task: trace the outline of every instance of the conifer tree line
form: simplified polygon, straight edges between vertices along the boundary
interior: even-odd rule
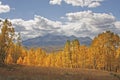
[[[40,48],[35,48],[27,49],[21,45],[22,41],[21,38],[20,33],[17,34],[17,38],[14,36],[16,36],[14,28],[12,26],[11,22],[7,21],[9,20],[4,20],[6,21],[3,21],[1,26],[0,41],[0,64],[16,64],[32,66],[52,67],[69,68],[82,68],[93,69],[97,69],[111,71],[120,71],[120,37],[116,34],[110,31],[107,31],[100,34],[94,38],[90,46],[82,45],[80,45],[79,41],[76,39],[72,41],[67,40],[65,44],[64,49],[61,51],[54,52],[49,54]]]

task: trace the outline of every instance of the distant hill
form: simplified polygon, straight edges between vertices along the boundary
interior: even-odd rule
[[[34,38],[26,40],[22,42],[24,46],[35,47],[42,47],[55,46],[64,46],[64,45],[67,40],[71,40],[78,39],[79,40],[81,45],[84,45],[82,44],[86,45],[90,45],[90,44],[92,40],[91,38],[87,37],[80,37],[70,36],[56,35],[52,35],[48,34],[50,35],[41,36]]]

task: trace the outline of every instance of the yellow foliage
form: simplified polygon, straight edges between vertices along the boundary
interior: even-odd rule
[[[6,59],[6,63],[8,64],[12,64],[13,62],[12,55],[11,57],[10,53]]]
[[[17,64],[23,64],[23,61],[21,57],[19,57],[18,61],[17,59]]]
[[[52,53],[48,54],[40,48],[35,49],[35,48],[28,49],[23,47],[21,44],[21,42],[20,33],[16,43],[14,43],[13,38],[14,32],[14,28],[10,29],[7,27],[9,26],[7,20],[4,24],[0,34],[0,55],[0,63],[3,63],[4,61],[8,64],[16,63],[16,64],[37,66],[52,67],[77,68],[90,68],[95,69],[110,70],[120,70],[120,37],[117,35],[109,31],[104,32],[93,39],[93,40],[90,46],[88,47],[84,45],[80,45],[79,41],[76,39],[72,41],[67,40],[64,48],[63,51],[59,51]],[[11,33],[11,38],[9,37],[9,33]],[[5,34],[6,33],[8,34]]]

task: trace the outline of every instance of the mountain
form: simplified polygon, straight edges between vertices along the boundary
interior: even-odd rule
[[[90,45],[90,44],[92,40],[91,38],[87,37],[80,37],[70,36],[56,35],[52,35],[48,34],[48,35],[36,37],[36,38],[29,39],[22,42],[24,46],[40,47],[41,47],[45,46],[43,47],[48,46],[63,46],[65,44],[66,40],[71,40],[78,39],[79,40],[81,45],[84,45],[82,44],[86,45]]]

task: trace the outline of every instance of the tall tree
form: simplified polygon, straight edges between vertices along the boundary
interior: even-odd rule
[[[114,32],[109,31],[105,31],[107,32],[104,32],[100,34],[96,37],[94,39],[92,42],[92,46],[95,47],[97,47],[102,50],[100,51],[104,51],[101,53],[104,55],[105,61],[105,68],[106,70],[110,70],[111,71],[113,67],[113,65],[115,58],[115,52],[118,48],[119,46],[120,48],[120,39],[118,35],[113,33]]]
[[[5,63],[5,59],[7,55],[8,57],[8,54],[7,54],[10,47],[13,43],[14,37],[14,28],[12,26],[11,22],[10,22],[6,19],[7,20],[3,21],[3,24],[1,26],[2,30],[1,28],[0,39],[0,63],[3,64]]]
[[[72,56],[71,47],[71,42],[68,40],[67,39],[64,49],[64,63],[65,65],[63,66],[67,67],[71,67]]]
[[[71,44],[71,49],[70,49],[72,54],[72,58],[71,61],[72,67],[75,67],[73,68],[78,67],[78,58],[79,52],[80,44],[78,39],[76,39],[72,41]]]

